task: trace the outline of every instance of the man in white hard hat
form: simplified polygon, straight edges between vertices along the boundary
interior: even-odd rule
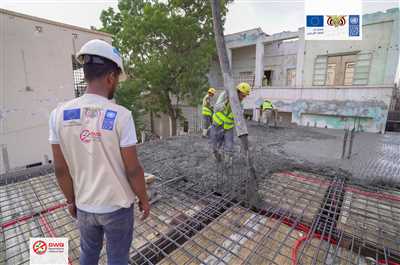
[[[78,98],[61,104],[51,113],[49,122],[50,130],[49,140],[53,151],[56,177],[62,191],[66,198],[69,212],[73,217],[77,217],[80,234],[80,264],[89,265],[98,264],[99,256],[103,243],[103,238],[105,233],[108,264],[119,265],[124,265],[128,264],[130,246],[132,241],[134,212],[133,205],[135,194],[139,200],[139,208],[143,213],[142,220],[149,216],[150,208],[146,192],[143,168],[138,160],[135,145],[137,141],[133,119],[130,111],[110,101],[117,87],[118,81],[125,78],[121,56],[117,50],[109,44],[100,40],[92,40],[83,45],[77,56],[78,61],[83,64],[85,79],[88,83],[86,94]]]

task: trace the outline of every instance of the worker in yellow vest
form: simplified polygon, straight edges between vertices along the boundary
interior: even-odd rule
[[[203,125],[203,134],[202,132],[203,137],[207,137],[209,129],[211,125],[213,112],[213,108],[211,102],[212,97],[216,94],[216,90],[212,87],[208,89],[208,92],[203,99],[202,105]]]
[[[213,149],[213,152],[218,162],[222,161],[222,153],[220,150],[223,146],[225,157],[225,161],[232,161],[233,152],[234,134],[234,115],[230,106],[228,94],[225,91],[220,94],[214,107],[214,113],[212,117],[213,123],[211,127],[210,134],[210,143]],[[247,96],[250,94],[251,88],[248,83],[243,82],[238,85],[237,88],[238,97],[240,102]]]
[[[262,114],[260,115],[263,123],[268,126],[270,121],[272,120],[274,121],[274,125],[276,128],[277,120],[277,112],[273,105],[271,101],[267,99],[265,99],[261,105],[261,110]]]

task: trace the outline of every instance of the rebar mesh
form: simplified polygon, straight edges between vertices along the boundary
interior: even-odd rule
[[[158,176],[150,188],[157,196],[152,202],[151,216],[144,221],[135,218],[134,238],[130,251],[130,264],[305,264],[380,264],[395,265],[400,263],[400,190],[397,186],[361,185],[341,175],[327,175],[296,169],[288,169],[257,175],[257,179],[252,178],[247,164],[238,156],[234,158],[233,163],[220,163],[216,166],[212,158],[196,151],[201,147],[195,143],[188,145],[189,138],[175,139],[154,143],[159,146],[166,145],[171,153],[155,152],[141,152],[141,159],[145,161],[150,157],[154,164],[145,165],[146,170]],[[75,221],[66,211],[63,197],[57,185],[54,174],[46,174],[38,177],[26,178],[0,187],[0,264],[28,264],[29,254],[29,237],[69,237],[69,264],[78,264],[79,254],[79,234]],[[178,153],[180,145],[186,145],[187,156]],[[100,264],[106,264],[106,254],[103,248]],[[200,160],[209,161],[209,167],[201,167]],[[141,216],[136,208],[134,216]]]

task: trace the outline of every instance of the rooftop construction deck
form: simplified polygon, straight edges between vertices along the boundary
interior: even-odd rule
[[[350,159],[340,160],[340,147],[343,140],[343,131],[338,131],[302,128],[268,129],[252,124],[250,129],[257,180],[248,175],[247,165],[240,159],[239,150],[232,167],[224,171],[225,164],[217,165],[210,155],[206,140],[196,136],[181,137],[145,144],[139,147],[139,155],[146,171],[158,177],[151,187],[152,199],[152,211],[150,217],[143,222],[136,218],[134,240],[130,249],[131,264],[315,264],[382,264],[393,265],[400,264],[400,175],[398,166],[400,139],[399,135],[388,135],[356,134],[353,154]],[[39,174],[18,174],[3,177],[0,188],[0,264],[29,264],[29,236],[69,237],[69,264],[78,264],[79,254],[79,234],[74,220],[65,209],[64,200],[51,170],[45,170]],[[106,264],[106,257],[103,249],[101,264]]]

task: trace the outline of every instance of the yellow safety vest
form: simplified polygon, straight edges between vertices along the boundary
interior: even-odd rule
[[[269,109],[273,109],[273,106],[271,102],[269,101],[264,101],[262,105],[262,110]]]
[[[210,96],[206,95],[203,99],[202,115],[205,116],[209,116],[211,117],[213,115],[213,111],[212,110],[207,103],[207,98]]]
[[[223,111],[221,111],[214,113],[212,117],[214,122],[219,126],[223,126],[224,130],[228,130],[233,128],[234,126],[234,115],[232,112],[229,104],[228,104],[224,107]]]
[[[213,111],[207,107],[205,106],[203,106],[202,111],[202,115],[205,116],[210,116],[210,118],[213,114]]]

